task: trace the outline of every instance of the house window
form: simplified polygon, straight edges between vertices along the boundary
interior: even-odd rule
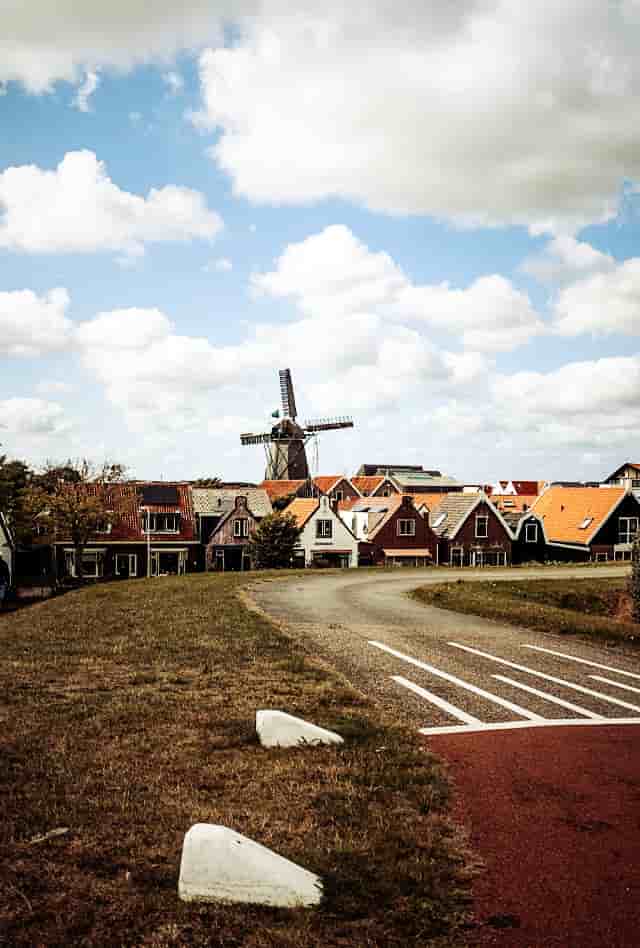
[[[619,543],[631,543],[638,532],[639,522],[639,517],[619,517]]]
[[[525,543],[537,543],[538,539],[538,523],[527,523],[525,527]]]
[[[321,539],[328,539],[332,538],[332,520],[318,520],[316,523],[316,538]]]
[[[357,532],[357,517],[354,515],[352,518],[352,531],[355,535]]]
[[[450,562],[452,567],[459,567],[463,566],[464,553],[463,548],[452,548],[450,552]]]
[[[582,529],[580,530],[586,529],[590,526],[593,521],[593,517],[587,517],[582,520],[578,526],[578,529]]]
[[[338,502],[339,502],[343,501],[344,497],[344,491],[341,489],[339,489],[334,492],[334,499]]]
[[[399,519],[397,523],[397,534],[400,536],[415,536],[416,531],[415,526],[415,520],[411,519]]]
[[[238,518],[234,520],[233,531],[234,537],[249,537],[249,522],[248,518]]]
[[[383,497],[387,497],[391,496],[391,488],[387,486],[386,485],[383,491],[382,490],[382,495]]]
[[[475,538],[488,538],[488,515],[477,515],[475,519]]]
[[[153,533],[175,533],[179,532],[180,518],[180,513],[146,513],[143,517],[143,531]]]
[[[137,554],[117,553],[115,557],[115,575],[123,577],[133,577],[137,576]]]
[[[100,578],[103,574],[103,567],[104,555],[103,551],[83,551],[82,556],[82,560],[83,576],[89,578]],[[65,550],[65,562],[67,573],[73,577],[77,577],[76,560],[76,550]]]
[[[594,558],[596,562],[608,562],[609,557],[607,552],[596,552]]]

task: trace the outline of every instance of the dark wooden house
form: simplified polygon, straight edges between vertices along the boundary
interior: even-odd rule
[[[369,562],[373,565],[422,567],[430,565],[435,561],[437,538],[429,526],[428,515],[420,512],[416,507],[411,496],[406,495],[387,498],[387,509],[383,512],[375,512],[372,523],[367,532],[367,539],[362,541],[360,547],[360,564]],[[363,500],[357,507],[367,506],[367,501]],[[351,512],[351,517],[359,512],[354,508]]]
[[[510,527],[483,492],[470,494],[458,493],[445,494],[441,502],[432,508],[430,515],[430,526],[438,538],[437,562],[452,566],[503,566],[511,564],[512,535]]]
[[[247,496],[239,494],[234,497],[234,505],[221,518],[213,530],[206,545],[206,568],[210,570],[231,571],[240,571],[251,568],[251,558],[249,545],[250,539],[263,516],[256,515],[249,506]]]
[[[552,485],[539,497],[532,510],[543,523],[549,549],[548,558],[577,561],[627,561],[631,559],[632,542],[638,533],[640,522],[640,502],[631,489],[622,487],[596,486],[576,486]]]

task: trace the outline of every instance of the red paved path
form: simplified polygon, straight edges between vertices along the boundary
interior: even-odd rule
[[[640,725],[606,726],[536,728],[463,734],[429,736],[428,745],[448,761],[456,789],[454,815],[468,826],[472,845],[487,867],[475,884],[475,904],[478,927],[470,932],[470,944],[516,948],[636,948],[640,945]],[[485,923],[492,916],[514,916],[520,927],[497,928]]]

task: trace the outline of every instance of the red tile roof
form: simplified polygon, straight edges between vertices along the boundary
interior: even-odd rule
[[[320,492],[327,495],[339,482],[345,479],[343,475],[335,475],[333,476],[319,476],[313,478],[313,482]]]
[[[319,507],[319,500],[316,498],[296,498],[284,509],[283,514],[288,514],[294,517],[299,528],[302,528]]]
[[[383,476],[355,476],[349,479],[353,486],[364,496],[369,496],[387,479]]]
[[[588,546],[590,539],[606,521],[625,495],[625,489],[620,487],[575,487],[552,486],[537,498],[532,511],[543,519],[545,532],[548,539],[553,542],[576,544]]]
[[[265,480],[258,486],[266,491],[269,497],[272,502],[276,499],[296,493],[305,485],[306,481],[303,479],[296,479],[294,480]]]

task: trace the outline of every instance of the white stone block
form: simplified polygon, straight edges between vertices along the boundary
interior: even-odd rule
[[[179,880],[179,897],[185,901],[214,901],[258,904],[282,907],[301,907],[318,905],[322,897],[322,883],[319,877],[254,841],[224,826],[208,824],[195,824],[186,833],[183,846]]]
[[[305,744],[339,744],[344,743],[343,738],[336,733],[317,726],[287,713],[275,710],[258,710],[256,714],[256,728],[261,744],[266,747],[290,747]]]

